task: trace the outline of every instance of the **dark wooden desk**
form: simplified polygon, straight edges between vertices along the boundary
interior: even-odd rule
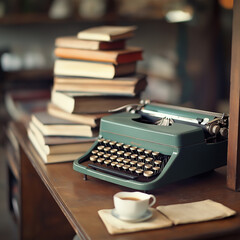
[[[163,187],[151,192],[156,196],[157,201],[155,206],[159,205],[190,202],[207,199],[211,199],[221,203],[237,211],[237,216],[231,218],[195,224],[190,224],[163,229],[111,236],[107,231],[103,223],[96,212],[100,209],[109,208],[113,208],[112,196],[117,192],[129,189],[92,178],[85,182],[82,175],[72,169],[72,163],[62,163],[49,165],[45,165],[40,158],[29,141],[24,126],[18,123],[13,123],[12,129],[19,143],[20,151],[21,206],[20,230],[22,239],[71,239],[75,232],[83,239],[95,239],[99,240],[114,239],[122,240],[161,239],[240,239],[240,193],[229,190],[226,186],[226,168],[221,168],[212,172]]]

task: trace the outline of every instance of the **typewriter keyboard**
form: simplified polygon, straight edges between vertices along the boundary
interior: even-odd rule
[[[129,179],[146,182],[151,180],[159,175],[168,161],[170,157],[169,155],[165,155],[158,152],[137,147],[109,140],[103,138],[99,138],[96,146],[87,157],[86,162],[87,166],[93,169],[127,179]]]

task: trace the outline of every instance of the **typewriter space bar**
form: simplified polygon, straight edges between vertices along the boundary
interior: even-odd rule
[[[115,175],[119,177],[125,178],[133,180],[137,178],[139,176],[136,176],[129,174],[114,170],[115,169],[111,169],[107,168],[92,164],[88,164],[88,166],[94,169],[99,170],[103,172],[104,172]]]

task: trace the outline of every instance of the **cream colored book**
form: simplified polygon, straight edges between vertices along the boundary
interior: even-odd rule
[[[80,39],[90,40],[107,41],[113,41],[122,39],[126,39],[134,36],[134,31],[136,30],[136,26],[101,26],[97,27],[89,28],[85,30],[79,32],[77,36]]]
[[[83,152],[75,153],[57,154],[46,154],[40,143],[37,140],[34,134],[30,131],[28,131],[28,136],[31,142],[38,153],[42,159],[45,163],[53,163],[62,162],[73,161],[80,157],[85,153]]]
[[[112,79],[116,76],[122,76],[134,73],[136,72],[136,62],[129,63],[116,65],[109,63],[96,62],[92,62],[73,60],[58,59],[55,61],[54,68],[54,74],[57,76],[67,76],[78,77],[76,76],[95,78],[101,78]]]

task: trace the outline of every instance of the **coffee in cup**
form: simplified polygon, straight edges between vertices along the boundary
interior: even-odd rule
[[[137,219],[141,218],[147,212],[148,208],[155,204],[156,200],[155,196],[153,195],[140,192],[120,192],[115,194],[113,198],[114,200],[114,204],[115,210],[119,217],[126,220]]]

